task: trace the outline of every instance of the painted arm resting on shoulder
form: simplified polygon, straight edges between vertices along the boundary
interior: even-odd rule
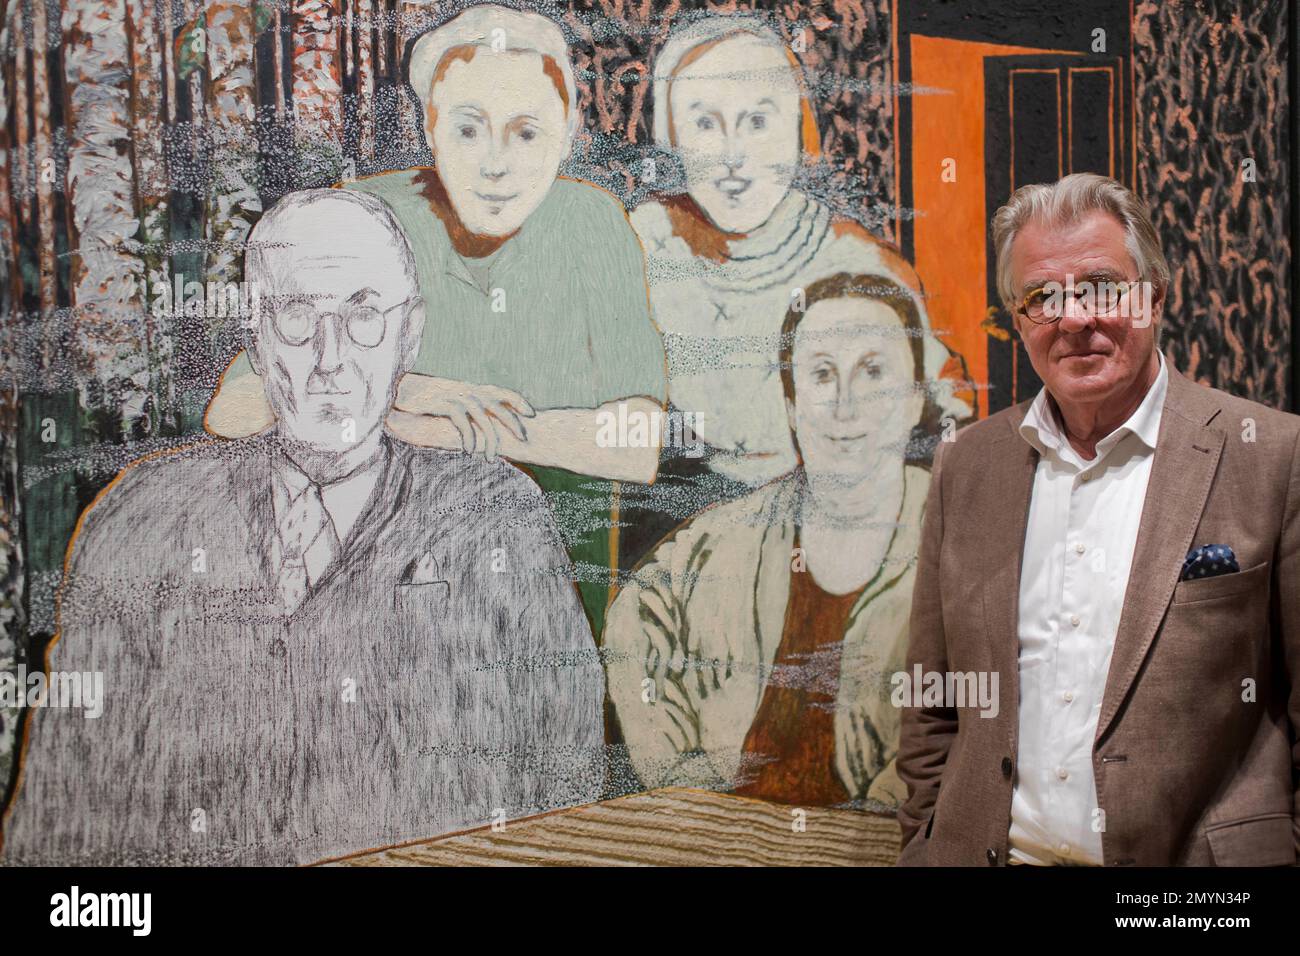
[[[902,710],[897,767],[898,776],[907,787],[908,798],[898,811],[903,851],[926,824],[934,808],[947,758],[958,728],[957,713],[950,707],[909,707]],[[923,672],[947,673],[948,668],[946,640],[940,586],[940,558],[943,535],[942,459],[949,446],[940,441],[936,451],[924,518],[922,542],[919,550],[910,621],[906,671],[910,674],[919,663]]]
[[[388,419],[389,432],[413,445],[483,453],[489,459],[499,455],[513,461],[544,466],[561,467],[578,473],[615,480],[649,483],[655,479],[660,450],[657,442],[645,447],[603,447],[597,440],[602,415],[617,415],[619,400],[594,409],[559,409],[536,412],[522,395],[502,387],[463,383],[409,372],[401,381],[395,406]],[[275,421],[265,397],[263,383],[241,356],[226,372],[206,411],[205,426],[209,432],[228,439],[243,438],[268,429]],[[626,398],[627,415],[659,413],[662,406],[647,398]]]
[[[606,446],[599,439],[602,422],[612,415],[617,421],[620,404],[626,404],[626,417],[661,415],[662,407],[650,398],[634,397],[608,402],[595,409],[571,408],[535,411],[523,396],[502,387],[471,385],[409,372],[400,383],[395,408],[388,418],[389,431],[410,444],[481,452],[490,459],[498,455],[511,461],[570,470],[582,474],[614,480],[650,483],[655,479],[659,457],[659,442],[652,442],[643,447]]]

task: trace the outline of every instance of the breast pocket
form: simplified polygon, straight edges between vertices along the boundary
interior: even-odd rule
[[[1175,687],[1235,686],[1224,681],[1225,676],[1237,680],[1257,676],[1268,644],[1270,564],[1266,562],[1236,573],[1178,583],[1153,652],[1152,672],[1163,674]],[[1216,695],[1214,706],[1240,710],[1240,697],[1236,693]],[[1202,698],[1197,706],[1212,707],[1210,698]],[[1214,726],[1206,713],[1207,726]]]
[[[1271,563],[1266,561],[1253,567],[1233,573],[1179,582],[1175,588],[1172,600],[1172,605],[1186,605],[1226,599],[1259,592],[1261,599],[1266,603],[1269,574]]]

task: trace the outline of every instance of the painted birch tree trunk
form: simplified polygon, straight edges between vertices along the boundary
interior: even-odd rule
[[[355,65],[357,100],[356,114],[358,126],[358,151],[362,159],[369,161],[375,157],[374,101],[375,91],[373,38],[375,34],[375,19],[374,0],[356,0],[356,18]]]
[[[33,84],[31,93],[34,119],[34,170],[39,238],[38,255],[40,302],[44,328],[56,325],[49,318],[58,305],[57,296],[55,225],[53,190],[56,175],[51,120],[49,74],[49,46],[48,11],[45,0],[27,0],[31,19]],[[46,368],[53,350],[47,338],[45,345]]]
[[[396,0],[395,21],[396,31],[394,72],[399,71],[404,59],[406,45],[423,31],[427,12],[426,5],[416,0]],[[423,119],[417,101],[399,85],[398,113],[399,117],[401,149],[409,155],[419,151],[424,140]],[[407,76],[397,76],[399,84],[407,83]]]
[[[292,45],[292,92],[295,121],[295,140],[300,167],[299,181],[302,185],[327,183],[339,179],[343,170],[342,125],[342,87],[340,58],[341,0],[294,0],[292,11],[293,22]]]
[[[5,321],[0,330],[5,337],[6,349],[2,356],[6,369],[15,359],[13,332],[15,313],[21,309],[21,278],[18,268],[17,237],[12,180],[16,158],[10,133],[10,123],[14,116],[14,88],[12,80],[17,53],[10,21],[14,16],[12,5],[6,12],[6,21],[0,24],[0,54],[4,59],[0,66],[0,262],[3,268],[4,284],[0,291],[0,305]]]
[[[208,317],[225,315],[226,333],[232,332],[237,316],[228,315],[228,292],[241,278],[244,245],[249,232],[263,210],[256,187],[258,152],[253,64],[254,26],[252,6],[238,3],[212,3],[206,11],[208,69],[207,126],[210,147],[211,179],[207,201],[206,229],[207,249],[206,281],[209,289],[216,288],[223,301],[208,306]]]
[[[63,15],[68,161],[66,189],[69,208],[70,275],[76,347],[85,374],[105,390],[125,422],[139,411],[134,405],[143,403],[147,373],[141,332],[143,271],[138,251],[134,176],[131,160],[130,75],[125,0],[68,4]],[[88,401],[86,383],[81,382],[82,404],[99,404],[94,398]]]
[[[9,14],[12,21],[10,40],[13,53],[13,157],[10,190],[13,214],[15,284],[14,289],[15,309],[20,312],[26,309],[29,299],[29,290],[37,284],[27,282],[32,271],[23,267],[35,253],[26,243],[26,230],[31,217],[29,201],[32,196],[29,149],[31,136],[29,124],[27,81],[28,72],[27,19],[22,3],[10,3]]]
[[[169,316],[151,307],[170,285],[169,259],[167,254],[169,190],[164,147],[166,134],[165,69],[164,53],[170,42],[161,32],[157,0],[127,0],[127,29],[130,42],[132,114],[131,133],[136,192],[135,203],[139,224],[138,241],[145,291],[144,333],[149,375],[150,412],[145,431],[156,436],[174,403],[170,367],[173,350],[168,328]]]

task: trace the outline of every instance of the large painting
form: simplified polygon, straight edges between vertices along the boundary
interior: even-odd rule
[[[669,813],[684,827],[726,828],[729,862],[890,862],[897,851],[897,676],[904,666],[915,560],[935,447],[966,424],[1034,396],[1041,387],[999,300],[986,224],[1015,188],[1077,172],[1104,173],[1148,201],[1174,269],[1160,348],[1193,378],[1278,407],[1293,408],[1286,3],[993,2],[975,9],[927,0],[762,3],[354,0],[5,0],[0,3],[0,305],[4,312],[0,426],[0,773],[6,862],[307,864],[324,860],[459,862],[509,858],[492,835],[525,833],[532,860],[571,859],[578,833],[608,859],[673,863],[708,857],[692,841],[648,839]]]

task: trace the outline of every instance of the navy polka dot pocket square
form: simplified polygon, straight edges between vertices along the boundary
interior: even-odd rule
[[[1181,571],[1180,581],[1204,578],[1239,572],[1240,568],[1231,546],[1212,544],[1199,546],[1188,552]]]

